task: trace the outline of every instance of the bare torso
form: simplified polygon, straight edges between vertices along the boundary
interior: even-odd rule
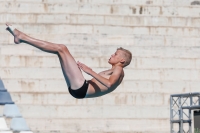
[[[101,83],[97,80],[94,78],[93,78],[90,80],[88,80],[89,84],[86,96],[85,98],[88,98],[101,96],[111,92],[116,89],[118,85],[122,82],[124,76],[124,72],[122,71],[120,76],[119,77],[118,81],[110,88],[108,88]],[[103,77],[107,79],[109,79],[112,74],[114,70],[112,69],[108,69],[110,70],[103,71],[99,73],[98,74]]]

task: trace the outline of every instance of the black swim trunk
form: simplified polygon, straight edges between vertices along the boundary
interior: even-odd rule
[[[86,98],[85,97],[88,89],[88,85],[89,85],[87,81],[85,79],[85,81],[82,87],[76,90],[72,90],[71,87],[68,87],[69,93],[74,97],[78,99]]]

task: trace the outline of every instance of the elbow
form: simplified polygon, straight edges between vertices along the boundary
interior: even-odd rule
[[[107,88],[111,88],[112,86],[111,82],[110,84],[109,82],[107,85]]]

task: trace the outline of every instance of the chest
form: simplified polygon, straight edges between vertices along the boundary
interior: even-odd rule
[[[103,71],[98,74],[100,75],[107,78],[111,76],[109,75],[112,75],[113,71],[111,70],[105,70],[107,71]]]

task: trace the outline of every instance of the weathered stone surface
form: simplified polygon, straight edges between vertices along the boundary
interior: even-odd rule
[[[87,119],[87,122],[83,119],[56,119],[52,121],[51,119],[27,119],[27,123],[31,126],[33,131],[37,131],[38,130],[42,132],[47,133],[51,130],[54,131],[58,131],[62,133],[70,132],[71,133],[100,133],[104,132],[119,133],[121,132],[126,133],[136,133],[140,132],[149,133],[160,132],[166,133],[170,131],[169,128],[169,122],[168,124],[169,119],[154,120],[142,119],[108,119],[104,120],[100,119]],[[141,128],[139,127],[142,126],[147,127],[147,129]]]
[[[66,91],[62,93],[53,93],[55,94],[49,93],[29,93],[22,93],[24,92],[16,93],[12,93],[12,97],[16,104],[21,105],[25,104],[28,105],[67,105],[65,106],[72,105],[86,105],[84,106],[91,105],[113,105],[111,106],[120,105],[124,105],[137,106],[135,105],[142,106],[149,105],[156,106],[169,105],[169,101],[164,98],[169,97],[170,94],[162,93],[164,94],[141,93],[133,93],[127,92],[129,93],[124,93],[114,92],[109,95],[107,95],[94,99],[90,99],[76,100],[69,94],[67,88]]]
[[[20,107],[20,111],[27,121],[33,132],[44,133],[56,132],[65,133],[161,133],[169,133],[170,128],[169,111],[169,98],[170,94],[178,93],[199,92],[200,82],[200,23],[199,14],[200,12],[199,1],[191,0],[0,0],[0,77],[4,83],[5,87],[10,93],[14,102]],[[13,23],[18,29],[35,38],[59,44],[65,44],[76,60],[84,63],[91,67],[96,72],[111,68],[107,62],[111,55],[115,52],[118,47],[123,47],[130,50],[133,56],[132,62],[125,70],[125,76],[120,86],[114,91],[108,95],[92,99],[87,99],[79,100],[75,99],[69,94],[67,85],[64,79],[57,55],[44,52],[36,48],[26,44],[14,45],[12,36],[5,29],[5,22]],[[83,74],[86,79],[91,79],[92,77],[84,73]]]
[[[56,119],[56,118],[63,119],[61,118],[75,119],[73,118],[80,119],[108,119],[108,118],[112,119],[116,118],[121,119],[168,119],[169,115],[169,106],[138,106],[118,105],[113,106],[107,105],[78,105],[67,105],[69,106],[64,105],[60,106],[51,105],[18,105],[19,108],[25,119],[26,118],[47,118]]]

